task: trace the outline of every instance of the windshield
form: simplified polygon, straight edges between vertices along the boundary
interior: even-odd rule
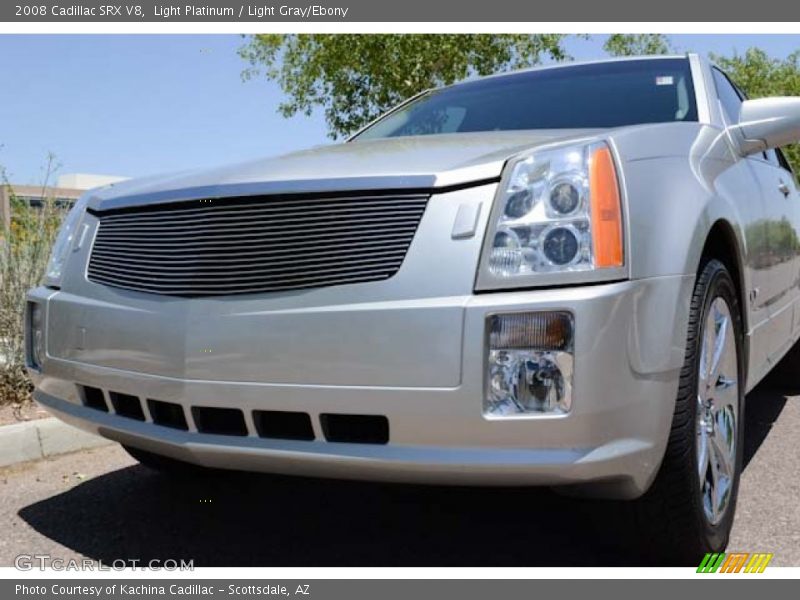
[[[540,129],[606,128],[637,124],[697,120],[697,113],[688,58],[630,60],[544,69],[486,78],[431,91],[384,117],[358,135],[356,139],[364,139],[448,133]]]

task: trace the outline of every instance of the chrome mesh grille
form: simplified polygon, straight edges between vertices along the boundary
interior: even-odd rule
[[[324,197],[273,196],[214,199],[120,209],[97,213],[99,224],[88,267],[88,278],[95,283],[149,293],[179,296],[207,296],[282,291],[384,280],[394,275],[401,266],[425,209],[428,196],[419,194],[373,194]]]

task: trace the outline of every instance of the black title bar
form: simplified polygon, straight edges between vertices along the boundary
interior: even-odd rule
[[[484,2],[449,0],[396,0],[388,3],[375,0],[335,0],[331,2],[266,2],[239,0],[157,1],[145,0],[121,1],[107,0],[4,0],[0,5],[0,22],[157,22],[162,21],[185,22],[411,22],[564,22],[575,21],[598,22],[775,22],[800,21],[800,4],[777,0],[761,0],[757,3],[738,0],[671,0],[667,2],[644,2],[640,0],[574,0],[570,2],[503,0]]]

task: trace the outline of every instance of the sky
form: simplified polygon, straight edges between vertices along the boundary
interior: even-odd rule
[[[245,40],[238,35],[0,35],[0,71],[4,83],[0,101],[0,164],[13,184],[41,184],[47,153],[55,153],[61,174],[86,173],[132,177],[213,166],[277,154],[329,142],[322,114],[284,118],[276,110],[284,95],[277,84],[263,78],[243,82],[240,72],[247,66],[236,53]],[[800,35],[733,35],[669,35],[676,50],[729,54],[756,45],[779,59],[800,48]],[[594,35],[588,40],[571,37],[565,45],[575,60],[602,58],[604,35]]]

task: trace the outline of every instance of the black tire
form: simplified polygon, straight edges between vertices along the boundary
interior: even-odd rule
[[[193,478],[212,472],[212,470],[204,467],[157,454],[127,445],[123,445],[124,450],[142,465],[157,472],[177,477],[184,477]]]
[[[691,302],[686,355],[682,370],[668,445],[656,478],[648,492],[636,502],[639,529],[648,539],[642,539],[644,554],[657,563],[684,566],[697,566],[706,553],[723,551],[727,546],[735,512],[740,475],[742,469],[744,438],[744,395],[743,328],[736,287],[726,267],[720,262],[712,259],[702,264]],[[712,524],[705,514],[697,466],[698,439],[696,420],[698,412],[698,376],[701,346],[705,328],[706,317],[713,301],[721,296],[728,305],[734,327],[738,374],[738,417],[736,423],[735,457],[730,499],[725,513],[717,524]]]

